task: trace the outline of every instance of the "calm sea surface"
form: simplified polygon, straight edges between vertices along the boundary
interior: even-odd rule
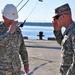
[[[39,36],[36,35],[39,35],[39,32],[42,31],[44,36],[43,35],[43,39],[47,40],[49,37],[52,38],[54,38],[55,37],[53,33],[53,29],[54,31],[53,26],[23,26],[21,29],[23,36],[29,37],[27,38],[30,39],[39,39]],[[62,32],[65,30],[63,27]]]

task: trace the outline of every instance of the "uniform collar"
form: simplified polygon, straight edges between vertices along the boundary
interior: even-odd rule
[[[66,35],[70,32],[69,31],[73,30],[74,27],[75,29],[75,22],[73,20],[72,22],[66,30],[65,29],[64,35]]]

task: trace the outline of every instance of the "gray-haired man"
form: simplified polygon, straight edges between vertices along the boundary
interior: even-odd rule
[[[19,58],[19,54],[20,54],[24,65],[24,69],[27,74],[29,71],[28,56],[24,42],[20,28],[18,26],[18,21],[16,21],[14,20],[18,18],[18,15],[16,7],[12,4],[7,4],[2,11],[2,17],[4,21],[3,23],[0,23],[0,75],[21,75],[21,63]]]

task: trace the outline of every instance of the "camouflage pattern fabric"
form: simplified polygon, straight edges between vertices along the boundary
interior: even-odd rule
[[[8,71],[4,70],[0,70],[0,75],[21,75],[21,72],[20,71],[16,71],[16,72],[13,70],[6,70]]]
[[[28,56],[24,42],[21,32],[19,27],[17,28],[15,32],[11,35],[10,33],[7,33],[8,29],[4,26],[4,23],[1,23],[0,26],[0,75],[20,75],[21,63],[19,58],[19,54],[20,54],[25,68],[28,68],[29,67],[28,60]],[[16,74],[10,74],[13,73],[9,71],[9,69],[13,71],[14,73],[18,73]],[[9,72],[8,73],[8,74],[5,73]]]
[[[72,68],[72,70],[69,70],[69,69],[71,66],[75,62],[75,60],[72,60],[75,59],[74,57],[75,57],[74,52],[75,51],[75,22],[73,22],[71,25],[70,24],[66,31],[64,32],[63,36],[62,33],[59,31],[59,33],[58,32],[54,32],[54,33],[57,39],[56,39],[58,43],[61,44],[61,50],[62,50],[62,54],[61,57],[62,57],[62,62],[61,62],[61,66],[60,66],[60,75],[75,75],[75,68]],[[73,67],[74,67],[74,64]],[[60,39],[62,39],[60,40]],[[63,38],[62,38],[63,37]],[[69,71],[68,70],[69,70]]]

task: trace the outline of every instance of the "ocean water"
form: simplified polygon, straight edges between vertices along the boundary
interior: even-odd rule
[[[53,26],[33,26],[29,25],[31,26],[23,26],[21,29],[22,33],[24,37],[28,37],[28,39],[39,39],[39,36],[36,35],[39,35],[39,32],[42,31],[44,36],[43,35],[43,39],[47,40],[49,38],[55,38],[54,33],[53,35],[53,30],[54,30]],[[63,27],[62,32],[63,33],[65,29]]]
[[[48,37],[54,37],[53,31],[53,27],[40,26],[25,26],[22,28],[21,29],[23,36],[27,36],[29,40],[30,39],[39,39],[39,36],[36,35],[39,35],[39,32],[42,31],[44,36],[43,35],[43,39],[46,39],[46,41]]]

